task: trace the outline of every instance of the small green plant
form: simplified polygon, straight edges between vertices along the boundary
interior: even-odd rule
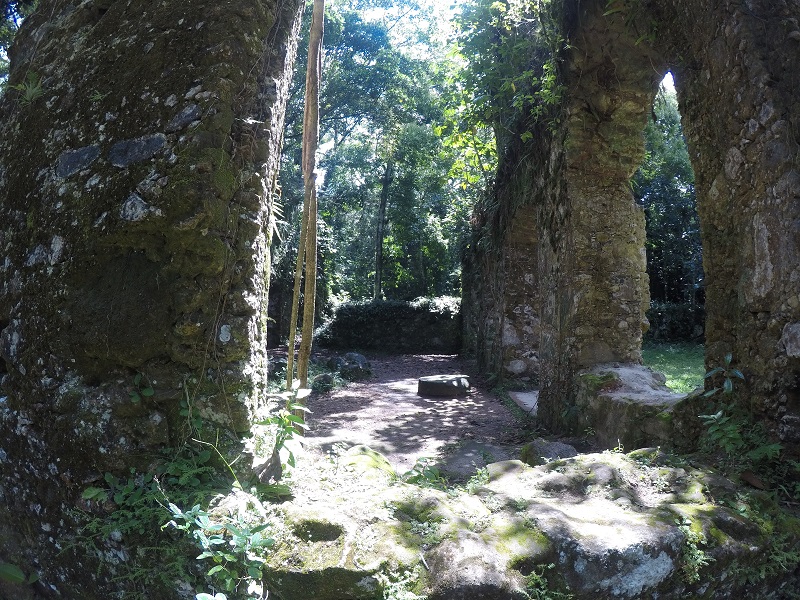
[[[681,555],[681,567],[683,579],[688,583],[694,583],[700,580],[700,570],[715,559],[702,549],[699,545],[707,545],[707,540],[703,532],[692,527],[692,522],[688,519],[684,518],[676,520],[677,526],[684,535],[684,540]]]
[[[128,581],[155,590],[173,584],[178,579],[192,582],[192,574],[186,540],[160,533],[162,524],[170,518],[169,502],[186,505],[206,504],[223,489],[230,489],[230,484],[214,465],[212,451],[192,444],[187,444],[180,448],[167,451],[151,470],[142,474],[132,467],[124,477],[106,473],[101,483],[86,488],[81,495],[87,512],[76,515],[84,519],[76,542],[79,547],[93,554],[102,553],[109,543],[137,543],[142,552],[140,560],[127,562],[117,566],[114,575],[119,581]],[[131,593],[131,600],[148,597]]]
[[[719,411],[713,414],[698,415],[706,428],[701,444],[704,450],[709,453],[713,453],[719,449],[723,451],[725,461],[730,467],[739,469],[752,468],[762,463],[767,463],[778,458],[782,450],[782,445],[778,443],[771,443],[762,424],[756,423],[741,409],[733,405],[722,405]]]
[[[144,377],[142,373],[137,373],[134,378],[133,382],[134,384],[134,389],[128,393],[132,403],[137,404],[141,403],[144,398],[152,397],[155,392],[153,388],[149,383],[143,384]]]
[[[257,425],[270,426],[275,428],[275,444],[274,453],[279,453],[284,449],[288,452],[286,464],[293,468],[296,464],[295,455],[287,443],[292,440],[301,441],[303,432],[308,428],[302,415],[312,412],[303,404],[305,400],[311,394],[311,389],[299,389],[300,382],[296,381],[292,390],[282,394],[286,403],[285,408],[272,416],[256,422]]]
[[[260,581],[265,560],[260,554],[274,544],[274,539],[263,534],[269,524],[250,525],[241,519],[226,518],[215,520],[197,504],[185,512],[170,502],[169,507],[173,519],[162,527],[171,527],[186,532],[193,537],[202,550],[197,560],[211,559],[213,566],[207,571],[206,576],[216,581],[223,590],[229,592],[235,591],[242,585],[247,585],[251,580]]]
[[[416,462],[412,468],[398,477],[401,481],[425,487],[430,487],[440,489],[445,489],[447,482],[438,467],[435,466],[435,459],[427,457],[420,457]]]
[[[26,106],[31,104],[37,99],[42,96],[44,92],[42,88],[42,84],[40,76],[34,72],[28,71],[24,80],[22,83],[8,86],[22,93],[19,97],[21,105]]]
[[[193,400],[189,393],[188,387],[184,382],[184,397],[181,399],[179,412],[180,416],[185,418],[189,434],[187,438],[191,436],[192,433],[196,433],[201,431],[203,427],[203,420],[199,413],[195,408]]]
[[[547,576],[547,571],[555,569],[555,564],[551,563],[546,565],[541,565],[531,571],[525,578],[526,585],[525,590],[528,600],[570,600],[574,597],[571,593],[555,591],[551,589]]]
[[[376,573],[375,577],[382,589],[382,600],[426,600],[427,596],[419,595],[415,593],[412,589],[418,581],[418,577],[414,572],[403,571],[405,572]]]
[[[475,494],[478,488],[479,488],[489,482],[489,477],[488,468],[484,467],[476,470],[475,474],[470,477],[466,485],[466,489],[469,494]]]
[[[111,92],[102,93],[96,90],[95,90],[93,94],[89,97],[92,102],[99,102],[105,99],[110,93]]]
[[[724,366],[719,366],[712,369],[705,374],[705,379],[710,379],[722,374],[723,379],[723,383],[722,387],[715,387],[705,392],[704,396],[711,397],[721,390],[726,394],[732,394],[734,391],[734,378],[745,381],[745,376],[740,370],[732,367],[731,365],[733,358],[732,353],[727,353],[724,358]]]
[[[796,545],[797,519],[782,511],[765,496],[739,492],[735,497],[726,499],[725,504],[749,521],[756,524],[765,540],[769,541],[765,555],[761,560],[747,564],[732,564],[731,573],[741,582],[757,585],[764,580],[795,571],[800,565],[800,550]]]

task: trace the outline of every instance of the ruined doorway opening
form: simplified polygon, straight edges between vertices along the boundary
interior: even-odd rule
[[[702,384],[704,352],[704,279],[699,220],[697,212],[693,170],[684,136],[672,72],[667,72],[659,87],[643,133],[645,148],[644,159],[634,175],[632,185],[635,201],[643,208],[645,216],[647,271],[649,282],[650,307],[647,316],[650,326],[644,336],[642,351],[644,364],[666,374],[668,387],[678,392],[688,393]]]

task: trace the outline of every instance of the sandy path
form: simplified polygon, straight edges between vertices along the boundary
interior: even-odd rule
[[[427,375],[464,373],[471,375],[467,366],[458,356],[440,355],[404,355],[374,358],[369,356],[374,376],[365,382],[355,382],[327,394],[315,395],[308,404],[312,412],[308,419],[307,444],[327,452],[336,444],[352,445],[364,444],[382,453],[400,470],[407,470],[421,457],[436,457],[449,447],[470,440],[502,445],[513,445],[525,440],[524,425],[501,400],[489,393],[480,378],[471,376],[473,389],[466,398],[423,398],[416,394],[418,378]]]

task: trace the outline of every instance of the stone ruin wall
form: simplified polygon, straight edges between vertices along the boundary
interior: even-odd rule
[[[674,43],[664,50],[672,59],[686,136],[695,173],[706,277],[706,363],[709,368],[722,364],[725,353],[730,352],[749,380],[743,388],[753,409],[765,415],[785,444],[800,449],[800,93],[800,3],[796,0],[772,0],[729,1],[720,3],[711,19],[689,0],[675,1],[675,18],[664,31]]]
[[[540,286],[539,259],[540,247],[550,238],[541,235],[536,223],[548,217],[541,216],[548,198],[561,196],[562,180],[558,175],[564,164],[561,149],[562,127],[551,128],[545,123],[518,123],[519,133],[536,129],[535,139],[548,141],[532,147],[517,136],[506,150],[496,188],[492,190],[488,207],[475,215],[477,226],[463,264],[463,297],[464,351],[475,356],[481,369],[509,377],[515,377],[536,382],[540,375],[540,341],[542,333],[541,304],[547,292]]]
[[[565,424],[560,415],[574,400],[574,377],[578,369],[605,362],[640,362],[641,336],[647,325],[644,315],[648,302],[643,219],[626,184],[642,157],[641,134],[659,82],[668,69],[675,76],[685,132],[695,173],[702,232],[707,292],[706,367],[718,366],[729,351],[749,381],[738,388],[788,447],[797,449],[800,436],[800,244],[798,143],[800,139],[800,72],[800,1],[726,0],[710,8],[688,0],[618,2],[625,10],[604,16],[608,3],[598,0],[565,3],[571,51],[563,65],[567,119],[563,156],[563,192],[539,196],[538,228],[538,287],[541,310],[541,338],[530,347],[539,351],[542,394],[539,407],[545,421],[557,428]],[[503,317],[492,316],[491,323],[514,322],[513,308],[521,303],[512,290],[525,288],[523,283],[510,281],[509,260],[515,248],[507,248],[497,261],[484,268],[485,277],[504,280]],[[532,160],[528,173],[548,172],[548,164]],[[503,373],[502,350],[490,368]],[[491,232],[512,244],[514,237],[497,228]],[[541,189],[540,180],[530,175],[530,189]],[[537,276],[533,268],[523,274],[522,281]],[[485,336],[501,338],[502,329]]]
[[[78,551],[57,552],[69,545],[71,511],[82,509],[81,492],[106,471],[125,471],[159,448],[178,443],[186,433],[179,403],[187,399],[204,419],[218,424],[221,431],[242,432],[264,402],[266,309],[269,259],[269,222],[283,130],[283,119],[303,3],[298,0],[263,0],[152,2],[145,0],[62,0],[44,4],[26,21],[13,48],[10,85],[27,85],[27,91],[8,88],[0,100],[0,209],[2,216],[0,273],[0,524],[0,545],[0,558],[42,573],[40,586],[68,597],[96,597],[85,575],[94,571]],[[137,373],[156,393],[137,402],[131,399]]]

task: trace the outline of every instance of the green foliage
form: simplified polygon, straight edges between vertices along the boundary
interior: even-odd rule
[[[307,427],[303,414],[311,412],[303,403],[311,393],[311,389],[300,389],[300,382],[296,381],[292,390],[280,394],[285,402],[285,407],[275,414],[254,424],[272,427],[275,435],[275,453],[279,454],[284,449],[287,453],[286,464],[291,467],[296,466],[296,460],[293,452],[287,444],[293,440],[302,441],[302,433]]]
[[[132,468],[124,478],[107,472],[103,478],[103,486],[90,486],[83,491],[82,498],[86,509],[77,542],[81,549],[102,555],[107,546],[123,542],[140,548],[136,559],[118,564],[113,574],[119,581],[126,581],[131,598],[148,598],[146,590],[171,587],[178,580],[193,580],[191,567],[187,553],[187,540],[161,533],[163,524],[171,517],[170,502],[182,505],[207,505],[221,490],[230,489],[230,482],[214,463],[212,451],[194,443],[188,443],[179,449],[166,451],[154,464],[151,470],[141,473]]]
[[[732,363],[733,357],[731,353],[727,353],[724,358],[724,365],[713,368],[705,374],[705,379],[710,379],[717,378],[718,375],[721,375],[723,379],[722,387],[715,387],[705,393],[705,397],[709,397],[714,395],[721,390],[725,394],[731,395],[734,391],[734,379],[739,379],[745,382],[745,376],[740,370],[732,367]]]
[[[143,373],[137,373],[134,378],[134,389],[129,394],[132,403],[137,404],[141,403],[143,398],[151,397],[155,394],[153,387],[149,384],[143,384]]]
[[[373,298],[377,273],[381,276],[381,297],[407,301],[420,296],[460,294],[460,250],[468,232],[470,202],[451,166],[459,161],[458,153],[437,135],[443,121],[446,67],[442,63],[445,48],[433,45],[429,29],[436,27],[417,3],[382,1],[377,7],[372,3],[359,2],[328,7],[326,15],[325,60],[321,97],[320,128],[323,151],[319,168],[326,173],[319,190],[320,240],[317,305],[324,315],[334,303]],[[303,81],[298,75],[293,82],[281,170],[282,200],[286,210],[286,223],[280,227],[282,242],[274,251],[274,288],[281,289],[289,283],[287,275],[297,247],[296,215],[302,202],[299,135]],[[376,265],[378,236],[382,253],[381,265]],[[303,64],[304,43],[298,61]]]
[[[700,580],[700,570],[714,560],[702,547],[708,544],[706,537],[702,531],[692,524],[691,520],[684,518],[675,521],[679,530],[683,533],[684,537],[681,553],[681,565],[680,565],[684,580],[688,583],[694,583]]]
[[[196,560],[210,560],[213,564],[206,573],[207,577],[216,582],[224,591],[231,592],[236,591],[243,583],[245,588],[250,580],[260,581],[265,560],[262,554],[274,544],[275,540],[262,534],[268,528],[268,524],[251,525],[240,518],[234,519],[230,517],[216,518],[200,508],[199,504],[184,512],[176,504],[168,503],[172,518],[164,527],[171,527],[189,534],[202,550]]]
[[[427,596],[416,594],[413,590],[419,579],[418,575],[412,572],[405,571],[386,573],[378,572],[375,576],[382,589],[382,600],[426,600]]]
[[[188,386],[184,384],[184,395],[180,402],[179,415],[185,419],[187,434],[187,439],[193,435],[200,432],[203,427],[203,420],[198,411],[196,411],[192,398],[189,393]]]
[[[489,475],[488,468],[484,467],[477,469],[475,473],[468,480],[466,484],[466,491],[470,494],[475,494],[478,489],[488,483],[489,479]]]
[[[0,0],[0,82],[2,82],[7,78],[9,69],[8,52],[15,38],[21,24],[24,19],[34,11],[38,3],[38,0]]]
[[[666,378],[666,385],[673,391],[686,394],[690,393],[703,384],[704,355],[704,346],[699,344],[683,343],[650,343],[643,344],[642,353],[644,365],[664,374]]]
[[[417,460],[412,468],[398,477],[402,481],[423,487],[430,487],[438,489],[445,489],[447,482],[438,467],[435,466],[437,460],[426,457],[422,457]]]
[[[772,477],[775,487],[780,497],[791,502],[800,502],[800,460],[783,460],[774,465]]]
[[[338,307],[332,319],[321,327],[316,334],[316,338],[322,346],[349,348],[374,348],[386,351],[423,352],[458,352],[460,348],[460,299],[451,297],[436,298],[420,298],[412,302],[387,301],[349,302]],[[387,336],[387,332],[392,332],[392,336]]]
[[[8,87],[20,92],[19,99],[20,103],[24,106],[30,105],[44,93],[40,76],[33,72],[28,72],[23,82],[18,84],[10,85]]]
[[[645,157],[632,181],[632,188],[637,201],[645,210],[646,232],[647,268],[650,279],[650,295],[656,307],[666,303],[695,305],[703,301],[704,280],[699,221],[697,214],[693,172],[682,130],[675,91],[662,87],[657,95],[652,116],[645,129]],[[680,334],[684,340],[688,334],[693,337],[693,327]],[[657,327],[653,334],[660,333]]]
[[[550,582],[548,581],[547,572],[555,569],[555,564],[551,563],[546,565],[541,565],[531,571],[525,578],[526,585],[525,592],[529,600],[570,600],[575,597],[571,593],[558,591],[551,589]]]
[[[723,454],[723,461],[729,468],[741,471],[747,469],[757,469],[777,459],[782,451],[782,444],[770,442],[766,430],[762,422],[756,422],[752,416],[737,406],[730,404],[723,404],[715,414],[698,415],[706,428],[700,444],[704,450],[711,454],[721,450]]]
[[[453,110],[453,116],[458,118],[449,126],[452,135],[467,134],[468,140],[474,132],[488,127],[493,130],[501,152],[508,140],[508,135],[516,130],[515,123],[521,119],[533,121],[544,118],[556,123],[558,113],[551,110],[560,103],[563,87],[559,79],[559,58],[566,45],[560,27],[560,3],[549,0],[526,2],[515,0],[472,0],[465,3],[456,21],[459,32],[456,39],[458,58],[465,64],[464,71],[456,74],[460,101]],[[532,131],[520,133],[524,138],[531,139],[534,135]]]
[[[14,564],[10,563],[0,562],[0,581],[15,584],[27,584],[29,585],[35,583],[39,578],[38,574],[32,573],[26,576],[25,572],[21,568]]]
[[[781,510],[767,496],[740,492],[733,498],[727,499],[725,503],[744,518],[757,525],[764,539],[768,541],[766,554],[752,564],[740,564],[736,560],[729,570],[740,583],[747,583],[757,586],[766,580],[793,572],[800,568],[800,550],[796,542],[800,529],[800,521],[785,511]]]

